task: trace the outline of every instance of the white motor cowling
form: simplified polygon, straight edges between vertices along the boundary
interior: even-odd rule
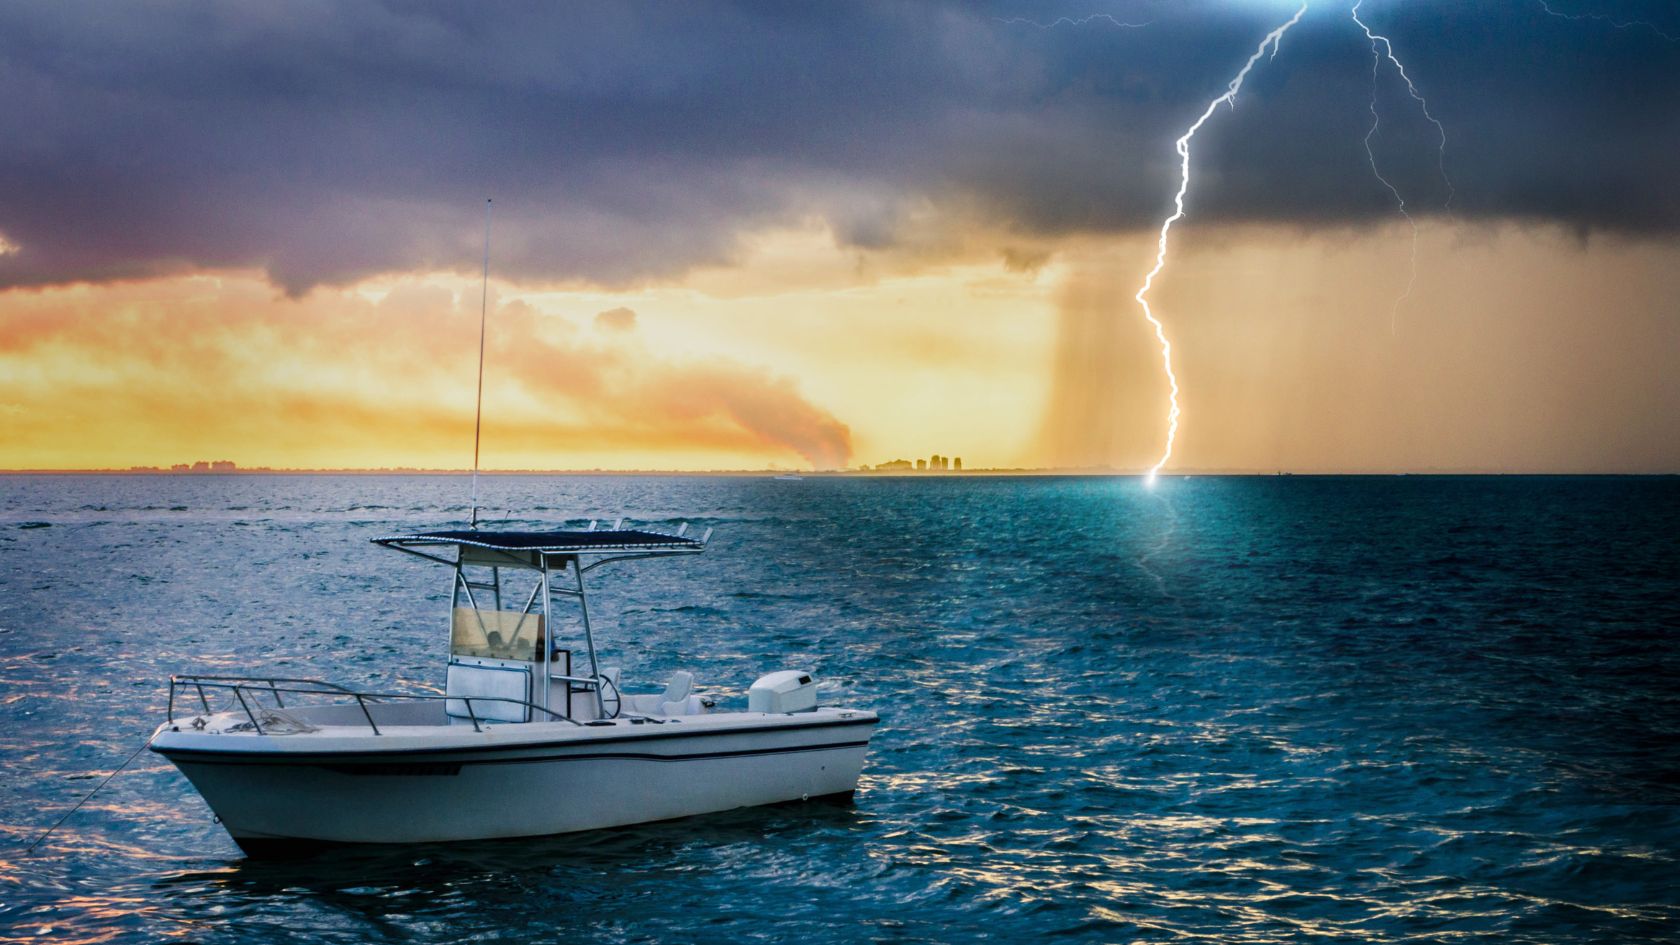
[[[748,710],[752,712],[775,713],[786,713],[815,710],[816,706],[817,685],[809,672],[788,670],[767,674],[754,682],[748,691]]]

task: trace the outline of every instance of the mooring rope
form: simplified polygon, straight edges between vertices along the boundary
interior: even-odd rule
[[[70,817],[90,800],[101,790],[119,773],[125,769],[150,745],[157,733],[154,732],[117,768],[108,775],[90,792],[79,801],[40,836],[26,848],[25,855],[30,854]]]

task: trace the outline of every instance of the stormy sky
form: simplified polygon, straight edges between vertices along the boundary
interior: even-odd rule
[[[742,231],[818,216],[848,243],[873,248],[943,240],[945,230],[985,223],[1028,234],[1122,231],[1153,225],[1164,208],[1173,137],[1291,4],[1141,0],[1099,6],[1130,30],[1105,20],[1037,27],[1096,7],[931,2],[815,4],[5,3],[0,21],[0,233],[17,250],[0,258],[0,285],[125,278],[205,267],[260,267],[292,294],[388,271],[474,267],[479,242],[479,198],[493,193],[499,205],[498,271],[517,278],[631,283],[730,258]],[[1392,38],[1449,134],[1446,158],[1458,218],[1551,221],[1582,233],[1671,234],[1680,223],[1680,41],[1680,12],[1670,4],[1617,3],[1616,13],[1657,25],[1628,29],[1550,16],[1538,1],[1368,3],[1364,17]],[[1365,172],[1361,140],[1368,122],[1370,52],[1341,2],[1317,3],[1198,153],[1197,219],[1323,225],[1388,219],[1394,205]],[[1431,129],[1386,85],[1378,156],[1420,213],[1446,211]]]
[[[1131,300],[1178,181],[1174,141],[1297,3],[1271,0],[1109,0],[1099,3],[95,3],[0,2],[0,427],[14,468],[231,458],[282,465],[456,465],[470,419],[485,197],[495,197],[486,455],[505,468],[839,466],[940,452],[987,465],[1145,468],[1160,448],[1165,406],[1159,355]],[[1680,110],[1680,8],[1665,0],[1365,0],[1359,15],[1392,42],[1447,140],[1373,53],[1346,0],[1318,0],[1195,139],[1189,210],[1157,299],[1183,360],[1186,469],[1666,471],[1680,466]],[[1413,273],[1410,229],[1366,155],[1371,154],[1420,227]]]

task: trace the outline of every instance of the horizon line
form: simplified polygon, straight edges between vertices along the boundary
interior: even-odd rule
[[[683,469],[480,469],[478,474],[494,476],[636,476],[739,477],[792,475],[833,478],[850,477],[939,478],[1031,476],[1075,476],[1147,479],[1148,471],[1093,466],[1089,467],[981,467],[959,470],[851,469],[817,470],[777,468],[687,470]],[[474,471],[468,468],[428,467],[242,467],[229,470],[178,470],[161,467],[133,466],[129,467],[53,468],[0,468],[0,476],[113,475],[198,477],[270,475],[369,475],[470,476]],[[1680,475],[1680,470],[1614,471],[1419,467],[1411,469],[1382,470],[1356,469],[1329,470],[1212,468],[1164,471],[1159,478],[1187,477],[1478,476],[1548,476],[1659,477]]]

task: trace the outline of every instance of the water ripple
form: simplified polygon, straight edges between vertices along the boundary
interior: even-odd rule
[[[1128,479],[771,479],[489,477],[481,486],[499,518],[530,525],[617,519],[717,529],[708,555],[601,574],[597,618],[628,676],[652,680],[688,667],[709,694],[740,702],[745,682],[780,664],[814,669],[824,697],[878,708],[884,719],[854,806],[783,806],[548,840],[350,851],[299,863],[246,862],[173,767],[144,755],[29,857],[22,849],[136,747],[159,718],[170,671],[272,669],[391,688],[438,688],[444,584],[427,568],[368,547],[368,537],[459,520],[465,483],[454,477],[9,477],[0,509],[0,791],[0,941],[132,942],[783,941],[1166,941],[1680,941],[1680,484],[1671,479],[1194,478],[1146,494]]]

